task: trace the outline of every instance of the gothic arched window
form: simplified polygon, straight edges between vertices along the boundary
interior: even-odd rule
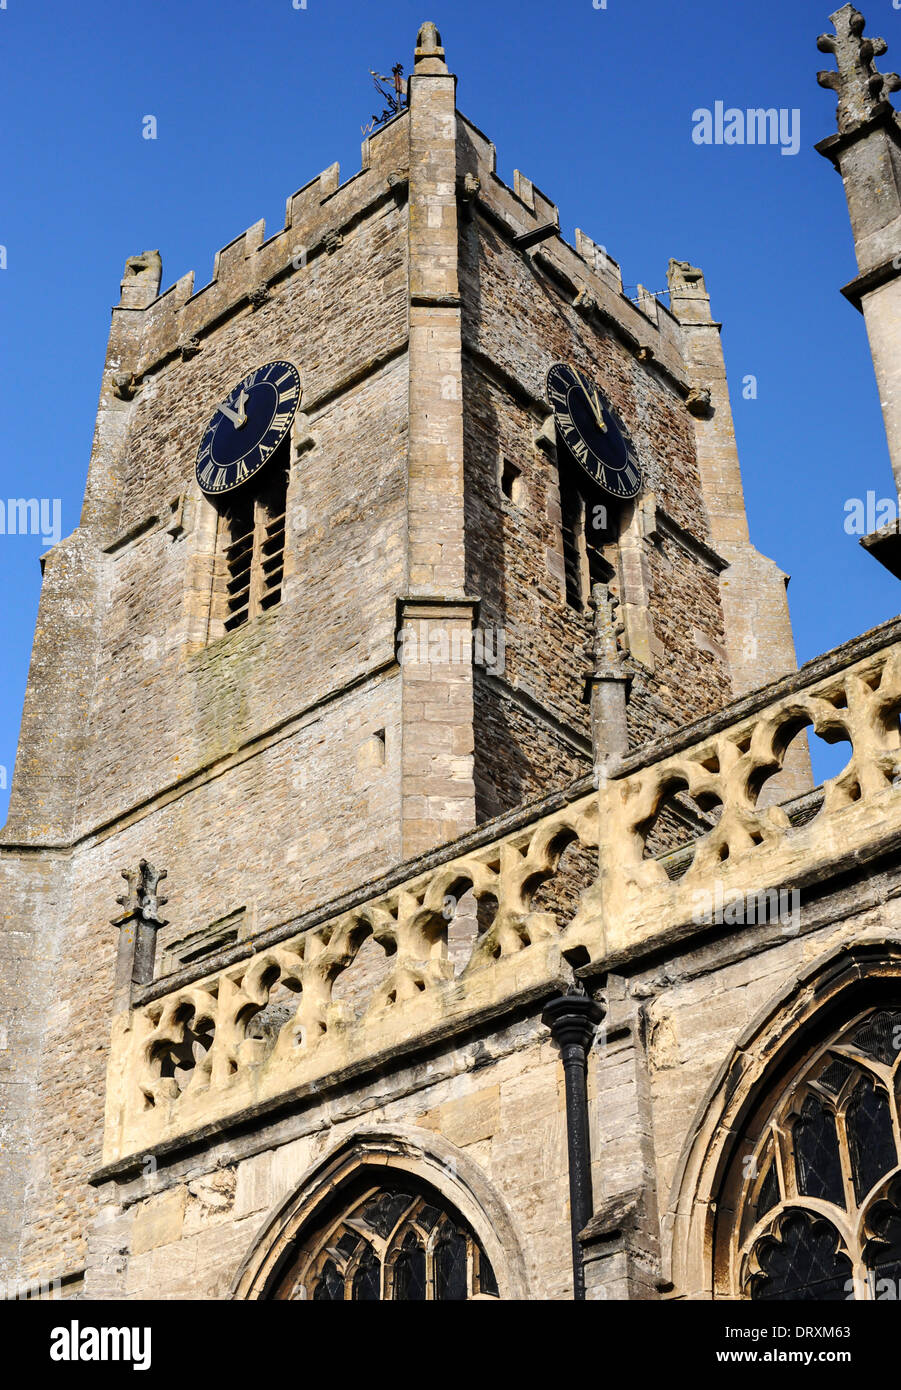
[[[730,1221],[728,1258],[735,1295],[756,1300],[833,1300],[901,1297],[901,1134],[899,1127],[899,1091],[901,1087],[901,1007],[873,1007],[812,1052],[774,1102],[761,1112],[738,1146],[724,1193],[720,1220]]]
[[[385,1176],[384,1170],[377,1181],[360,1178],[313,1231],[300,1237],[273,1294],[276,1299],[326,1301],[460,1301],[499,1296],[496,1281],[489,1261],[471,1229],[437,1193],[403,1174]]]

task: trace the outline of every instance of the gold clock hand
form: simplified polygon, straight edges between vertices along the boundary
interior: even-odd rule
[[[222,403],[219,408],[221,413],[225,415],[233,424],[238,429],[245,425],[247,419],[246,412],[247,390],[242,388],[237,404],[237,409],[232,408],[227,401]]]
[[[580,377],[587,397],[598,426],[602,432],[606,432],[607,428],[603,418],[603,407],[600,401],[597,389],[585,376],[580,373]]]

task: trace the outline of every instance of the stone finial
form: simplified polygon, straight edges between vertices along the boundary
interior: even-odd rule
[[[667,279],[670,292],[677,295],[694,293],[707,294],[702,270],[687,261],[681,261],[671,258],[668,265]]]
[[[120,306],[128,308],[145,308],[158,297],[162,271],[162,262],[159,250],[150,250],[127,259],[124,274],[120,284]]]
[[[127,891],[117,897],[116,901],[122,906],[124,917],[135,916],[146,922],[158,925],[165,925],[159,914],[159,909],[168,902],[168,898],[158,893],[158,886],[162,879],[167,878],[167,870],[157,870],[149,861],[142,859],[136,869],[121,870],[121,875],[127,882]]]
[[[445,61],[445,51],[442,45],[441,36],[434,23],[426,22],[420,27],[417,37],[417,45],[415,51],[414,75],[447,75],[448,69]]]
[[[126,880],[128,887],[126,892],[116,897],[116,902],[122,906],[124,915],[129,915],[138,911],[140,904],[139,896],[141,879],[141,873],[139,869],[127,869],[121,871],[121,876]]]
[[[887,51],[887,44],[883,38],[864,38],[865,18],[853,5],[847,4],[830,17],[837,33],[820,35],[816,45],[821,52],[835,54],[838,70],[819,71],[816,78],[821,86],[834,90],[838,97],[837,119],[840,134],[850,133],[868,120],[886,110],[892,111],[888,93],[901,89],[901,78],[895,73],[881,74],[876,68],[874,59]]]

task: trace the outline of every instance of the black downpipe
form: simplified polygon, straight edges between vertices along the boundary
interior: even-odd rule
[[[542,1018],[560,1049],[564,1069],[571,1221],[574,1301],[585,1300],[584,1270],[579,1235],[594,1215],[591,1173],[591,1162],[587,1094],[587,1054],[592,1044],[597,1027],[604,1015],[603,1007],[582,992],[557,996],[545,1006]]]

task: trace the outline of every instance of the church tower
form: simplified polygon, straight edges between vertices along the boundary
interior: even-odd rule
[[[361,170],[342,184],[335,164],[288,197],[285,225],[267,237],[261,221],[218,251],[208,284],[185,275],[163,292],[157,251],[129,258],[113,316],[80,526],[48,554],[1,866],[8,1050],[2,1079],[2,1243],[8,1275],[60,1279],[89,1297],[147,1294],[162,1281],[172,1296],[251,1296],[274,1287],[276,1254],[242,1263],[266,1214],[291,1195],[291,1241],[335,1184],[363,1205],[375,1199],[350,1162],[385,1162],[379,1134],[408,1174],[428,1135],[435,1144],[401,1193],[411,1233],[426,1228],[443,1165],[463,1183],[433,1222],[464,1246],[468,1296],[573,1296],[567,1198],[577,1157],[557,1083],[559,1037],[589,1045],[602,1010],[575,982],[600,956],[590,929],[559,935],[596,889],[608,784],[652,747],[660,761],[695,727],[712,739],[727,705],[749,718],[759,686],[797,678],[783,573],[749,539],[720,339],[701,269],[673,258],[669,307],[642,289],[630,300],[617,263],[582,230],[567,244],[555,205],[519,171],[511,189],[497,176],[494,145],[460,110],[439,31],[421,27],[405,107],[364,141]],[[665,882],[678,879],[685,840],[717,832],[726,766],[708,754],[703,773],[673,774],[643,815],[650,863],[674,854]],[[858,283],[891,407],[889,279],[885,236],[875,228]],[[783,801],[810,791],[809,762],[787,736],[767,763]],[[851,113],[835,157],[853,161],[862,119],[876,130],[887,169],[895,136],[883,108]],[[328,1265],[321,1241],[295,1278],[311,1298],[358,1277]],[[401,1279],[369,1252],[361,1289]],[[443,1256],[431,1252],[421,1278],[439,1288]],[[544,1146],[541,1196],[534,1189],[532,1140]],[[629,1182],[650,1159],[638,1150],[622,1158]],[[569,987],[583,1003],[542,1012]],[[494,1235],[481,1224],[501,1190]],[[403,1279],[421,1279],[413,1253]]]

